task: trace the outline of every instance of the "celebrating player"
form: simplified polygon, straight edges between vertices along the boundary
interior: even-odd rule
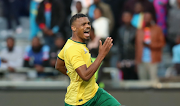
[[[72,37],[67,41],[65,45],[61,51],[58,55],[57,61],[56,64],[56,69],[63,73],[64,74],[69,76],[71,81],[70,80],[70,85],[68,86],[67,91],[65,98],[65,106],[72,106],[76,105],[89,106],[117,106],[121,105],[116,99],[104,90],[101,88],[99,88],[97,84],[95,79],[95,75],[94,75],[100,65],[102,61],[110,50],[113,44],[112,43],[113,39],[111,37],[107,37],[107,38],[102,46],[102,41],[99,41],[99,53],[95,61],[92,64],[91,57],[91,56],[87,47],[86,48],[86,43],[90,38],[90,33],[91,27],[90,22],[87,16],[83,14],[77,14],[71,17],[70,23],[72,31]]]

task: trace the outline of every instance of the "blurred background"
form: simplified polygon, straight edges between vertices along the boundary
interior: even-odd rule
[[[69,21],[72,16],[77,13],[87,14],[91,22],[92,28],[90,36],[91,38],[87,45],[94,61],[98,54],[98,43],[99,39],[103,40],[107,37],[111,36],[114,40],[114,44],[110,52],[104,60],[96,75],[98,85],[106,90],[112,95],[124,106],[180,106],[180,29],[180,0],[0,0],[0,84],[0,106],[64,106],[64,100],[66,89],[70,82],[68,77],[54,69],[57,55],[65,44],[66,40],[70,38],[72,33],[70,28]]]

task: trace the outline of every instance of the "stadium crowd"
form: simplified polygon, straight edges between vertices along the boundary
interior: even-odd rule
[[[0,0],[0,17],[3,17],[6,21],[7,29],[4,29],[0,36],[5,36],[7,46],[1,49],[0,54],[1,64],[0,69],[5,69],[9,72],[14,73],[18,67],[24,67],[35,68],[37,72],[42,74],[45,67],[55,67],[57,55],[63,47],[67,39],[71,37],[71,31],[69,23],[70,17],[75,14],[80,13],[86,14],[89,18],[91,22],[92,28],[90,37],[91,39],[87,45],[94,59],[98,53],[98,42],[101,38],[102,42],[107,37],[111,36],[114,40],[114,45],[111,51],[105,59],[104,59],[102,67],[114,67],[118,68],[121,78],[125,80],[158,80],[158,70],[164,53],[168,53],[172,59],[171,62],[175,71],[175,76],[180,75],[180,0]],[[20,46],[16,45],[16,36],[24,31],[20,21],[20,17],[28,17],[30,25],[29,28],[29,40],[31,43],[24,49]],[[99,76],[103,77],[102,72],[100,72]],[[169,49],[164,50],[165,47]],[[15,25],[12,23],[15,22]]]

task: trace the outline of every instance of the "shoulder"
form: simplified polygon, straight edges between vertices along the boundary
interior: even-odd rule
[[[180,44],[177,44],[179,45],[175,45],[173,48],[173,51],[176,51],[180,49]]]
[[[15,46],[14,48],[15,52],[22,52],[22,47],[18,46]]]
[[[22,47],[18,46],[13,47],[16,49],[14,50],[22,50]]]
[[[152,27],[155,29],[161,30],[161,27],[158,25],[156,24]]]
[[[72,45],[68,47],[64,48],[66,49],[66,52],[68,52],[72,53],[76,51],[80,52],[82,50],[82,46],[77,44],[73,44],[75,45]]]
[[[2,54],[6,54],[7,52],[7,48],[3,48],[5,49],[2,49],[0,53]]]

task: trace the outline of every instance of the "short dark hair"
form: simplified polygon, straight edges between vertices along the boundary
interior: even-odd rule
[[[14,42],[15,40],[15,38],[11,36],[8,36],[6,39],[6,41],[10,39],[11,40]]]
[[[80,14],[75,14],[75,15],[71,17],[70,22],[70,27],[74,21],[79,18],[83,17],[87,17],[87,15],[79,13]]]

